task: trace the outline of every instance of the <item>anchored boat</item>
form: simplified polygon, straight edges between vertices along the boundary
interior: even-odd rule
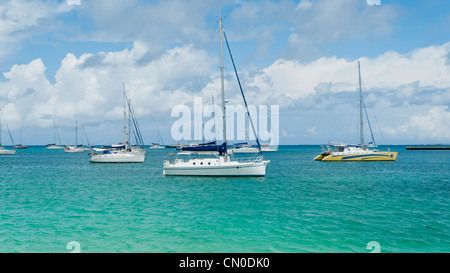
[[[90,160],[93,163],[143,163],[146,156],[146,151],[144,148],[144,143],[130,100],[126,98],[125,87],[123,87],[124,105],[124,139],[123,143],[100,149],[92,149]],[[135,136],[136,146],[131,146],[130,143],[131,128],[133,128],[133,135]],[[131,120],[128,125],[127,120]]]
[[[376,146],[372,133],[372,142],[366,145],[364,139],[364,130],[363,108],[365,112],[364,100],[362,94],[361,81],[360,62],[358,61],[359,84],[360,110],[360,144],[347,144],[343,143],[329,142],[329,145],[323,147],[323,151],[313,159],[320,161],[395,161],[397,157],[397,152],[385,151],[380,151],[376,149],[368,149]],[[367,114],[365,111],[369,127],[371,132],[372,131]]]
[[[222,29],[222,19],[219,19],[220,58],[221,80],[222,111],[223,123],[223,136],[224,142],[220,145],[211,144],[209,145],[202,145],[195,147],[183,147],[181,152],[177,154],[174,160],[167,159],[163,163],[163,175],[196,176],[265,176],[266,172],[266,166],[270,161],[264,159],[261,150],[261,146],[257,137],[256,138],[259,154],[245,159],[235,159],[233,153],[229,154],[227,149],[226,126],[226,105],[224,91],[224,72],[223,59],[222,36],[225,38],[227,46],[243,98],[249,120],[252,125],[255,136],[257,136],[250,116],[245,98],[226,36]]]

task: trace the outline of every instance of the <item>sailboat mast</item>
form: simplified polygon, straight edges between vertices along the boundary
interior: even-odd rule
[[[54,143],[56,144],[57,143],[56,140],[56,124],[54,121]],[[60,144],[59,142],[58,144]]]
[[[364,124],[363,119],[363,100],[362,95],[361,80],[360,63],[358,60],[358,65],[359,83],[359,87],[360,105],[360,143],[362,147],[364,144],[364,135],[363,128]]]
[[[78,137],[77,132],[77,127],[78,121],[76,121],[76,145],[74,146],[78,146],[78,141],[77,143],[78,140],[77,135]]]
[[[215,105],[214,100],[214,96],[212,96],[212,103],[214,114],[214,130],[215,142],[217,145],[217,131],[216,120]]]
[[[124,110],[124,143],[126,149],[127,147],[127,122],[126,105],[126,99],[125,86],[123,82],[123,94]]]
[[[128,143],[131,147],[131,125],[132,127],[131,120],[131,111],[130,104],[131,106],[130,102],[131,103],[130,99],[127,99],[127,102],[129,106],[128,108],[129,112],[128,117]]]
[[[227,140],[226,137],[226,105],[224,87],[224,75],[223,56],[223,52],[222,35],[223,37],[222,31],[223,33],[222,26],[222,18],[220,18],[219,21],[219,26],[220,32],[219,30],[220,50],[220,59],[221,79],[221,89],[222,103],[223,131],[223,137],[225,144]],[[225,159],[226,161],[226,156]]]

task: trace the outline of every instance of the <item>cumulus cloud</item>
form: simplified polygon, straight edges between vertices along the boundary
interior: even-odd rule
[[[447,56],[450,52],[450,42],[440,46],[432,46],[416,50],[407,54],[400,54],[396,52],[387,52],[373,59],[365,57],[360,58],[363,88],[374,92],[381,97],[389,98],[396,104],[433,102],[438,103],[450,103],[449,97],[450,87],[450,68],[447,64]],[[295,101],[306,104],[310,101],[314,102],[326,100],[332,96],[337,94],[356,91],[358,87],[358,71],[357,60],[350,60],[334,57],[324,57],[309,63],[302,63],[298,61],[281,59],[257,73],[249,81],[249,86],[260,91],[258,97],[268,101],[283,95]],[[441,101],[436,101],[437,98],[433,96],[433,92],[437,92]]]
[[[113,120],[122,118],[122,84],[125,83],[125,88],[135,107],[136,113],[140,116],[167,111],[176,104],[180,104],[191,99],[192,91],[186,88],[190,83],[192,78],[199,77],[203,71],[202,66],[197,63],[209,58],[206,52],[194,49],[191,45],[176,47],[168,51],[159,58],[145,65],[138,65],[139,61],[146,52],[148,47],[145,43],[135,42],[133,48],[117,52],[102,52],[94,54],[84,54],[78,57],[70,53],[61,61],[61,65],[55,76],[55,83],[51,84],[44,73],[46,68],[41,59],[37,59],[27,64],[21,65],[14,65],[9,72],[5,72],[4,77],[8,80],[0,85],[0,94],[3,99],[5,116],[10,121],[21,121],[21,125],[48,127],[52,126],[54,120],[64,123],[71,123],[76,119],[81,119],[87,122],[97,122],[101,120]],[[11,125],[12,129],[18,126]]]
[[[428,111],[425,115],[414,115],[407,121],[396,129],[391,131],[391,133],[396,134],[400,134],[408,139],[408,140],[413,141],[421,140],[422,141],[429,141],[431,140],[440,143],[446,143],[450,142],[450,112],[447,106],[435,106]]]
[[[154,61],[142,63],[149,49],[149,45],[141,41],[136,41],[131,48],[115,52],[100,52],[93,54],[83,54],[78,57],[69,52],[62,61],[52,85],[45,75],[46,66],[41,59],[36,59],[27,64],[15,65],[4,75],[6,82],[0,83],[0,94],[5,115],[12,129],[21,125],[52,127],[55,120],[70,126],[77,119],[95,123],[122,119],[122,82],[139,116],[146,117],[168,113],[172,107],[178,104],[192,103],[194,95],[204,97],[207,104],[214,94],[217,104],[220,99],[220,82],[215,59],[206,52],[189,45],[171,48]],[[415,131],[417,136],[438,139],[438,135],[446,135],[448,111],[445,105],[450,103],[450,69],[446,62],[450,49],[450,43],[416,50],[408,54],[388,52],[375,58],[361,58],[363,83],[370,95],[370,102],[377,106],[382,115],[391,112],[396,114],[400,120],[393,121],[390,114],[382,122],[382,127],[387,128],[387,135],[395,137],[410,130]],[[357,61],[333,57],[325,57],[309,63],[280,59],[261,71],[243,71],[242,81],[247,98],[251,104],[280,105],[281,109],[296,109],[300,111],[325,111],[334,116],[333,111],[342,111],[334,106],[349,105],[354,102],[358,84]],[[235,105],[243,102],[232,71],[228,71],[225,83],[227,96]],[[424,117],[417,115],[414,105],[422,105],[434,108]],[[310,124],[306,132],[320,134],[321,126]],[[436,134],[427,133],[428,129],[435,129]],[[398,114],[399,108],[403,106],[403,114]]]
[[[437,139],[439,135],[426,132],[431,127],[441,127],[440,133],[447,128],[440,119],[434,119],[436,111],[443,111],[441,107],[450,104],[450,67],[446,61],[450,52],[450,42],[442,45],[436,45],[418,49],[405,54],[390,51],[373,58],[364,57],[360,58],[364,97],[367,96],[366,105],[375,107],[374,112],[379,118],[380,126],[386,129],[385,136],[395,139],[402,139],[399,133],[406,133],[405,128],[413,127],[417,135],[422,138]],[[264,104],[280,104],[282,109],[294,108],[306,115],[309,112],[314,113],[318,110],[326,112],[330,119],[326,122],[332,122],[343,109],[336,106],[345,106],[345,112],[350,112],[357,108],[358,74],[357,60],[350,60],[334,57],[324,57],[306,64],[296,60],[280,59],[261,71],[250,75],[246,80],[246,88],[253,92],[252,101]],[[437,107],[423,119],[417,117],[406,123],[410,118],[431,107]],[[315,126],[316,133],[321,131],[320,126]],[[421,122],[428,124],[423,126],[418,126]],[[400,129],[391,128],[398,125]],[[376,127],[375,120],[371,120]],[[318,118],[317,114],[313,115]],[[403,127],[399,126],[404,123]]]

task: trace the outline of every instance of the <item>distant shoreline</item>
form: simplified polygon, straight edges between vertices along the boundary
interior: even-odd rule
[[[440,145],[419,145],[415,146],[406,146],[406,150],[450,150],[450,146]]]

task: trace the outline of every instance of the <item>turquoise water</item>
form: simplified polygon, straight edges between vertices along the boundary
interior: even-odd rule
[[[168,150],[149,150],[144,164],[89,164],[87,154],[68,154],[61,151],[46,150],[42,147],[31,147],[26,150],[18,150],[15,156],[0,156],[0,252],[70,252],[66,245],[72,241],[77,241],[82,252],[212,252],[216,253],[279,252],[347,252],[368,253],[367,244],[374,241],[379,244],[381,252],[450,252],[450,221],[449,208],[450,186],[450,151],[407,151],[404,146],[394,146],[390,149],[400,152],[396,162],[319,162],[312,159],[321,151],[320,146],[281,146],[279,152],[264,154],[270,161],[265,178],[216,178],[162,177],[162,162]]]

